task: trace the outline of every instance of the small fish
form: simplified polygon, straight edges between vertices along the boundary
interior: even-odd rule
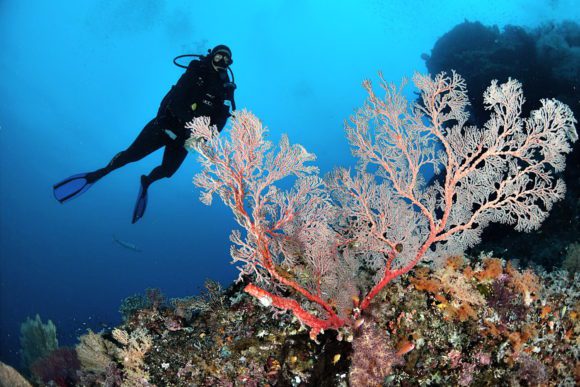
[[[114,234],[113,236],[113,241],[125,248],[131,250],[135,252],[140,252],[142,251],[138,248],[137,248],[135,244],[118,239]]]
[[[339,354],[335,354],[333,358],[332,363],[333,365],[337,365],[335,364],[341,359],[341,355]]]
[[[398,356],[402,356],[406,354],[415,348],[415,346],[411,341],[407,340],[404,340],[399,343],[397,347],[398,349],[397,354]]]

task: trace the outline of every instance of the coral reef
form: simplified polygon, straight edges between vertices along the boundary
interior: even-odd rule
[[[152,385],[161,386],[228,386],[239,385],[256,386],[461,385],[513,385],[546,384],[573,385],[580,382],[580,329],[579,276],[572,277],[563,270],[548,273],[542,270],[520,269],[500,259],[485,256],[468,259],[454,255],[437,268],[421,266],[393,281],[392,285],[383,289],[353,332],[327,332],[319,336],[319,343],[310,340],[307,328],[289,312],[273,312],[243,291],[245,283],[238,283],[224,290],[214,287],[197,300],[195,311],[185,318],[177,300],[134,312],[121,326],[101,334],[89,333],[82,341],[95,350],[83,350],[84,354],[98,353],[100,367],[83,365],[80,377],[86,386]]]
[[[580,274],[559,270],[548,273],[539,267],[520,269],[513,263],[487,255],[475,257],[452,256],[436,267],[421,265],[394,280],[377,295],[376,301],[362,315],[354,328],[326,332],[318,336],[318,342],[311,340],[306,326],[290,312],[272,310],[244,291],[248,279],[224,289],[212,281],[206,281],[206,291],[196,298],[166,300],[158,290],[154,291],[156,302],[132,311],[119,327],[98,333],[89,332],[81,337],[74,357],[80,364],[80,369],[54,361],[39,361],[37,385],[80,386],[277,386],[494,385],[577,385],[580,381]],[[41,359],[58,359],[59,349]]]
[[[206,283],[207,291],[197,298],[188,317],[184,318],[184,302],[190,300],[176,299],[158,307],[137,310],[119,327],[114,330],[111,340],[90,332],[82,341],[93,343],[87,347],[98,349],[84,352],[102,359],[100,367],[88,366],[83,362],[82,379],[89,385],[103,385],[111,367],[121,372],[121,383],[147,383],[160,386],[201,385],[232,385],[237,382],[246,385],[262,385],[284,380],[288,383],[296,382],[315,381],[317,385],[332,385],[329,370],[342,369],[342,380],[346,379],[347,356],[340,361],[333,357],[346,351],[342,348],[350,344],[329,337],[321,339],[322,344],[318,346],[310,340],[306,330],[290,315],[282,314],[273,318],[263,313],[263,308],[250,297],[241,291],[243,284],[238,284],[225,292],[211,280]],[[148,338],[146,347],[141,339],[136,340],[139,351],[131,350],[131,337]],[[134,377],[135,369],[140,373],[139,378]]]
[[[399,340],[412,337],[416,347],[409,355],[403,372],[396,373],[396,380],[401,383],[405,381],[422,384],[492,385],[525,383],[531,375],[527,370],[535,369],[547,379],[571,385],[579,376],[578,350],[580,326],[577,319],[580,306],[578,302],[578,284],[560,272],[535,274],[529,270],[521,271],[498,259],[485,258],[474,264],[450,259],[444,267],[436,270],[422,268],[398,284],[404,288],[406,281],[420,293],[387,289],[383,295],[386,302],[378,303],[373,313],[377,321],[388,321],[387,330]],[[454,277],[462,277],[466,287],[463,291],[482,298],[484,303],[464,303],[466,298],[446,290],[441,280],[440,271],[451,271]],[[543,367],[528,367],[536,362]],[[426,293],[429,301],[425,304],[423,297]],[[468,312],[460,310],[469,304]]]

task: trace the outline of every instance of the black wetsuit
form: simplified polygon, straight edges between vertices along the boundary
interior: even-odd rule
[[[107,166],[89,174],[89,180],[98,179],[112,171],[132,162],[137,161],[159,149],[165,147],[162,164],[153,169],[146,178],[148,184],[165,177],[171,177],[180,167],[189,152],[184,148],[184,144],[189,136],[189,131],[183,127],[195,117],[204,116],[210,117],[211,124],[216,126],[219,132],[223,129],[229,116],[229,107],[223,103],[229,98],[227,86],[229,79],[225,70],[215,71],[208,59],[191,61],[185,72],[162,100],[156,117],[149,122],[130,146],[125,150],[116,154]]]

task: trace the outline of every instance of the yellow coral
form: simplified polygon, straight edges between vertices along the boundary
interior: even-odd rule
[[[114,338],[124,346],[118,352],[119,360],[123,361],[124,369],[124,385],[131,386],[135,386],[142,385],[149,380],[149,374],[145,367],[144,358],[146,354],[152,346],[152,339],[149,335],[146,329],[139,328],[130,333],[120,329],[114,329],[112,333]]]
[[[98,373],[105,373],[107,368],[111,362],[114,362],[118,349],[113,343],[105,339],[100,334],[96,334],[90,330],[88,333],[80,337],[80,342],[76,347],[77,356],[81,364],[82,369],[88,371]]]
[[[12,367],[1,362],[0,363],[0,386],[21,387],[33,387],[30,383]]]

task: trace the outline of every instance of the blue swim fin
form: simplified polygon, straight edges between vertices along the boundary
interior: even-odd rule
[[[133,224],[143,217],[144,213],[146,209],[148,197],[148,193],[147,192],[149,184],[145,175],[141,175],[141,183],[139,192],[136,204],[134,209],[132,221]]]
[[[92,176],[91,177],[91,173],[81,173],[69,177],[58,183],[53,186],[53,192],[55,197],[59,202],[63,203],[80,195],[88,190],[98,179]]]

